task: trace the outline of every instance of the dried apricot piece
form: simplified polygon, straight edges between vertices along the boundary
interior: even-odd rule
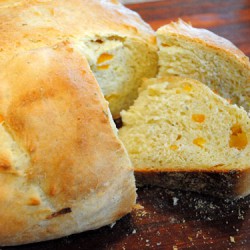
[[[104,54],[101,54],[97,60],[97,64],[100,64],[107,61],[112,59],[114,56],[110,54],[106,53],[102,53]]]
[[[203,146],[206,142],[206,140],[204,138],[200,137],[199,137],[193,140],[193,142],[194,144],[202,148],[203,148]]]
[[[183,89],[188,92],[190,92],[192,89],[192,87],[188,84],[184,84]]]
[[[205,120],[205,115],[203,114],[193,114],[192,116],[192,120],[199,123],[203,123]]]
[[[109,69],[109,65],[103,65],[101,66],[97,66],[97,69],[100,70],[105,70]]]
[[[169,47],[169,44],[162,43],[161,46],[164,47]]]
[[[241,150],[243,149],[247,146],[248,142],[247,136],[245,132],[244,133],[240,124],[234,124],[231,128],[231,133],[229,142],[229,146],[232,148],[238,148],[236,149]]]
[[[30,198],[30,199],[28,203],[28,205],[33,206],[35,206],[40,205],[41,201],[40,203],[40,199],[34,197]]]
[[[242,129],[241,125],[237,123],[238,124],[234,124],[231,128],[232,135],[236,135],[240,133],[242,133]]]
[[[171,144],[170,149],[175,151],[176,150],[179,148],[177,145],[172,145]]]

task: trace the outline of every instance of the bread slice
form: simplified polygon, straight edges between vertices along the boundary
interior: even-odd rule
[[[157,55],[157,45],[154,31],[134,12],[126,8],[116,0],[60,0],[50,1],[25,0],[21,1],[1,1],[0,6],[0,63],[6,64],[6,57],[11,56],[19,51],[24,51],[45,46],[52,46],[59,42],[67,40],[76,44],[81,53],[86,56],[93,72],[98,81],[105,96],[109,102],[112,115],[116,118],[120,116],[120,111],[129,107],[137,96],[137,90],[141,82],[142,77],[154,77],[156,73],[158,60]]]
[[[122,111],[123,127],[119,130],[119,135],[128,151],[136,172],[137,183],[160,185],[171,189],[181,189],[204,193],[216,196],[238,198],[250,194],[250,120],[244,109],[234,105],[230,105],[228,101],[215,94],[207,86],[193,79],[174,77],[167,77],[159,79],[152,79],[145,81],[138,98],[128,111]]]
[[[63,43],[52,48],[47,47],[21,53],[12,58],[0,73],[0,220],[0,245],[14,245],[35,242],[57,238],[67,235],[97,228],[112,223],[131,211],[136,199],[134,175],[131,163],[124,147],[119,139],[106,102],[85,58],[74,49],[71,45]]]
[[[160,28],[157,32],[157,37],[159,49],[159,77],[172,75],[193,78],[198,80],[206,84],[212,89],[217,92],[226,99],[231,99],[232,102],[244,107],[248,112],[250,109],[250,66],[249,59],[237,48],[229,41],[207,30],[194,28],[190,25],[181,20],[177,22],[173,22]]]

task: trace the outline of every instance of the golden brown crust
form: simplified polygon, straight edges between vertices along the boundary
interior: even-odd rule
[[[43,46],[49,46],[68,39],[75,41],[79,41],[85,38],[96,39],[104,37],[112,39],[116,37],[136,39],[152,45],[156,45],[156,39],[153,30],[140,18],[138,14],[126,8],[121,4],[116,1],[111,1],[105,0],[101,1],[97,0],[57,0],[39,1],[35,0],[7,1],[0,2],[0,51],[8,54],[12,51],[33,49]]]
[[[172,35],[172,36],[181,37],[185,40],[190,40],[188,41],[200,43],[224,53],[225,53],[230,57],[232,57],[239,61],[248,68],[250,68],[249,58],[245,56],[245,54],[240,50],[232,43],[228,40],[224,38],[217,35],[209,30],[203,29],[194,28],[189,24],[180,19],[179,18],[178,22],[173,22],[158,29],[157,34],[160,35],[164,35],[168,33]]]
[[[154,168],[146,166],[140,167],[141,168],[136,171],[144,173],[151,172],[174,172],[178,171],[179,172],[195,172],[199,171],[203,172],[226,173],[230,171],[231,169],[237,171],[245,171],[247,174],[249,170],[250,172],[250,166],[246,165],[242,166],[236,166],[238,167],[234,169],[233,167],[229,169],[226,164],[217,164],[219,165],[211,166],[198,166],[200,167],[194,166],[189,166],[188,169],[182,166],[169,167],[159,167],[161,168],[154,167]]]
[[[133,171],[126,151],[114,132],[108,114],[108,106],[95,79],[90,71],[87,61],[71,47],[65,43],[51,48],[43,48],[19,54],[10,61],[0,75],[0,113],[4,118],[0,133],[7,134],[10,141],[17,144],[18,149],[12,155],[19,151],[20,156],[18,160],[19,164],[16,174],[0,171],[0,245],[9,245],[33,242],[59,237],[77,232],[96,228],[111,223],[130,211],[135,201],[135,189]],[[0,151],[1,164],[6,168],[11,161],[4,157],[4,152]]]

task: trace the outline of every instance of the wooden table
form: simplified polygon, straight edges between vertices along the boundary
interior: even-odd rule
[[[245,250],[250,249],[250,197],[237,202],[218,200],[213,198],[201,196],[197,194],[165,190],[161,188],[151,187],[138,189],[138,203],[144,207],[139,208],[127,216],[116,223],[112,228],[108,226],[98,230],[71,236],[62,239],[19,247],[11,247],[5,249],[54,250],[85,249],[89,250],[96,249],[133,249],[137,250],[146,249],[230,249]],[[154,29],[172,20],[176,20],[180,17],[187,21],[191,21],[194,26],[208,28],[216,33],[229,39],[244,51],[250,57],[250,0],[212,0],[208,1],[192,0],[168,0],[166,1],[128,5],[132,9],[140,13],[144,19],[150,23]]]

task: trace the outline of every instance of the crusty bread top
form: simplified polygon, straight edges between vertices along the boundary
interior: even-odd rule
[[[108,105],[103,96],[97,83],[90,70],[86,59],[67,44],[62,44],[51,48],[43,48],[21,53],[10,60],[0,75],[0,136],[1,140],[0,153],[0,178],[1,182],[0,195],[0,244],[14,244],[40,240],[61,236],[68,232],[73,232],[103,225],[105,218],[99,217],[98,222],[90,218],[88,227],[80,227],[81,221],[74,221],[79,215],[74,214],[74,209],[90,197],[95,197],[96,206],[101,213],[102,203],[98,203],[106,189],[114,183],[119,183],[122,177],[126,176],[126,186],[129,193],[123,194],[126,201],[121,208],[117,208],[111,221],[117,219],[130,211],[135,200],[135,188],[131,163],[123,146],[118,138],[109,113]],[[45,229],[55,215],[71,212],[75,215],[71,218],[76,225],[68,228],[60,216],[61,220],[53,219],[53,223],[57,222],[50,231]],[[110,197],[109,204],[120,204],[117,200],[112,202]]]
[[[52,0],[28,0],[10,1],[6,0],[0,2],[0,51],[11,51],[19,49],[24,50],[36,48],[46,45],[52,45],[67,39],[78,40],[88,38],[97,40],[102,37],[109,37],[111,40],[117,37],[121,39],[128,37],[141,40],[149,44],[156,44],[156,41],[153,30],[140,18],[138,14],[126,8],[116,0]]]
[[[157,30],[157,33],[160,37],[161,35],[163,36],[167,34],[171,34],[172,36],[181,37],[182,37],[188,40],[193,40],[199,43],[204,44],[204,42],[206,46],[210,46],[213,48],[223,51],[225,51],[229,56],[237,58],[237,60],[239,60],[244,64],[250,69],[250,67],[249,58],[245,56],[243,52],[236,47],[233,43],[226,39],[217,35],[214,33],[210,31],[205,29],[197,28],[192,27],[192,25],[187,23],[180,19],[179,18],[178,22],[172,22],[169,24],[162,27]]]

